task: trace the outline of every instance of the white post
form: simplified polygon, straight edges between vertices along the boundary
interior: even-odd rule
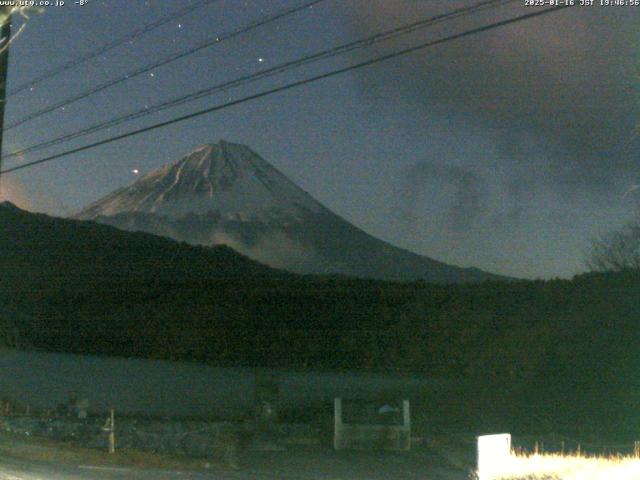
[[[342,447],[342,435],[343,431],[342,416],[342,399],[337,396],[334,400],[334,449],[339,451]]]
[[[114,409],[110,409],[110,420],[109,443],[109,453],[112,454],[115,452],[115,420]]]
[[[477,437],[477,474],[478,480],[491,480],[497,474],[507,468],[510,459],[511,451],[511,434],[497,434],[495,435],[487,435]]]
[[[102,430],[108,432],[108,450],[111,455],[115,452],[115,416],[113,407],[110,411],[110,415],[107,419],[104,426],[103,425]]]
[[[407,439],[405,445],[399,447],[409,451],[411,447],[411,431],[410,408],[410,404],[409,400],[403,400],[402,404],[403,410],[403,429],[406,435]]]

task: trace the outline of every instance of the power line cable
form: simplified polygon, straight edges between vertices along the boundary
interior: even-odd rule
[[[4,129],[7,131],[54,111],[62,108],[126,81],[130,80],[144,74],[202,50],[210,47],[245,33],[313,6],[326,0],[312,0],[298,6],[282,10],[273,14],[268,15],[243,27],[228,33],[222,34],[212,38],[192,48],[163,58],[162,60],[138,69],[117,78],[100,84],[74,96],[70,97],[55,104],[30,114],[15,122],[9,125]]]
[[[261,98],[295,88],[389,60],[398,57],[410,54],[431,47],[522,21],[570,8],[572,5],[562,5],[514,17],[434,40],[387,54],[343,68],[338,69],[284,85],[215,106],[142,128],[69,150],[37,160],[0,171],[0,175],[13,172],[49,162],[104,145],[201,116]]]
[[[415,22],[335,47],[292,61],[277,65],[268,69],[244,76],[186,95],[106,121],[98,123],[75,132],[12,152],[4,156],[5,159],[22,155],[53,146],[137,119],[205,97],[223,91],[276,75],[310,63],[329,58],[352,51],[356,49],[370,46],[383,41],[387,41],[416,31],[423,28],[498,6],[514,2],[517,0],[486,0],[476,4]]]
[[[111,42],[105,44],[98,48],[49,70],[43,73],[35,78],[20,85],[10,91],[8,97],[11,97],[35,86],[40,83],[87,62],[116,48],[126,43],[131,42],[143,35],[152,31],[168,23],[184,16],[198,9],[220,0],[200,0],[188,6],[171,13],[128,34]]]
[[[288,62],[211,87],[144,109],[110,121],[107,128],[187,103],[210,95],[282,73],[307,64],[313,63],[358,49],[396,38],[435,24],[468,15],[489,8],[494,8],[501,4],[511,3],[517,0],[490,0],[433,17],[353,42],[339,46],[296,60]]]

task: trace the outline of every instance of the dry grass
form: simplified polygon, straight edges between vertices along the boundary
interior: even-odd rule
[[[509,460],[505,465],[501,465],[489,476],[479,477],[483,480],[609,480],[640,480],[640,459],[636,456],[589,456],[581,454],[512,454]]]

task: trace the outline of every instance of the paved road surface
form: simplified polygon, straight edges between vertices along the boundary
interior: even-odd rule
[[[63,466],[40,462],[29,462],[8,458],[0,459],[0,480],[111,480],[115,479],[156,480],[180,479],[191,480],[373,480],[468,480],[468,473],[450,466],[440,459],[428,453],[412,452],[408,454],[402,454],[367,452],[302,451],[280,452],[254,452],[245,458],[243,467],[236,471],[214,466],[210,470],[192,471],[174,471],[123,469],[106,467],[78,466],[69,465]]]

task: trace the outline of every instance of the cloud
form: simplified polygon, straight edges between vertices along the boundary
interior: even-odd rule
[[[441,196],[447,212],[445,226],[454,232],[462,232],[471,226],[484,209],[485,189],[484,180],[477,174],[461,166],[441,164],[430,161],[421,161],[409,168],[406,178],[406,183],[408,218],[413,217],[413,212],[418,208],[424,208],[424,205],[419,205],[419,199],[427,191],[431,191],[431,201],[433,201],[433,196]],[[436,188],[435,192],[430,190]]]
[[[401,125],[402,143],[397,148],[398,184],[404,230],[392,239],[416,251],[450,262],[477,266],[514,275],[537,276],[570,275],[580,271],[583,244],[599,232],[631,220],[640,207],[639,196],[630,188],[640,180],[640,138],[637,134],[640,109],[640,9],[608,9],[598,7],[568,9],[451,42],[353,72],[351,83],[381,132],[398,133],[388,125]],[[473,3],[469,1],[434,2],[410,0],[370,0],[349,11],[348,22],[354,37],[362,37]],[[353,54],[354,62],[529,12],[523,3],[513,2],[506,7],[474,17],[467,17]]]
[[[526,132],[536,137],[539,147],[555,164],[548,181],[564,184],[565,188],[606,188],[622,176],[638,171],[635,159],[640,147],[640,140],[630,142],[640,117],[640,80],[639,53],[640,37],[637,26],[640,21],[640,9],[605,9],[596,7],[570,9],[442,45],[354,74],[361,90],[374,98],[387,95],[421,107],[425,116],[431,117],[445,111],[453,127],[457,124],[462,135],[462,123],[453,119],[454,114],[484,126],[498,145],[505,148],[503,157],[509,157],[512,138]],[[361,36],[380,30],[382,25],[396,25],[411,21],[397,12],[410,12],[413,18],[424,18],[455,6],[445,8],[438,2],[419,2],[404,0],[370,1],[370,8],[352,12],[352,28]],[[408,44],[414,44],[489,22],[528,12],[521,5],[461,21],[430,35],[426,32],[394,45],[382,44],[375,47],[379,53]]]
[[[303,272],[318,265],[320,261],[314,249],[290,238],[285,234],[278,231],[260,234],[254,241],[241,240],[238,236],[222,231],[215,231],[209,238],[207,244],[219,245],[224,244],[245,255],[260,262],[276,268],[282,268],[296,272]]]

